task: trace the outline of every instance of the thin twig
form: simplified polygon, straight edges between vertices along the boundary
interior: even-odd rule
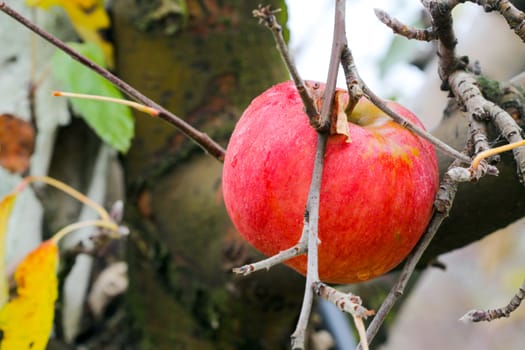
[[[362,301],[360,297],[351,293],[346,293],[339,291],[334,288],[323,283],[319,281],[314,283],[313,288],[316,294],[326,300],[332,303],[341,310],[353,316],[365,319],[370,316],[374,315],[374,311],[369,310],[362,306]]]
[[[154,108],[160,112],[158,117],[166,121],[175,127],[216,159],[222,162],[224,160],[225,150],[205,133],[198,130],[175,115],[153,101],[125,82],[110,72],[69,47],[63,42],[54,36],[35,25],[22,15],[10,7],[4,2],[0,2],[0,10],[8,15],[74,59],[106,79],[122,91],[126,95],[147,106]]]
[[[317,136],[317,143],[312,180],[310,187],[306,211],[308,222],[308,242],[307,271],[305,291],[303,302],[298,322],[296,328],[291,337],[292,341],[292,349],[304,349],[305,345],[305,336],[314,296],[314,284],[319,282],[318,265],[318,230],[320,191],[324,161],[324,156],[328,137],[328,133],[318,129]],[[337,0],[335,6],[335,13],[333,39],[329,69],[322,107],[321,108],[320,120],[321,124],[327,124],[332,107],[341,55],[342,49],[346,45],[345,28],[345,15],[346,11],[345,0]]]
[[[438,39],[437,53],[439,60],[438,73],[443,83],[442,88],[444,90],[448,90],[449,88],[447,84],[450,74],[457,70],[459,67],[464,68],[466,63],[463,59],[458,59],[455,52],[455,48],[457,44],[457,39],[454,32],[452,24],[452,17],[451,13],[453,8],[458,4],[458,1],[451,0],[447,1],[425,0],[421,0],[422,4],[428,11],[432,19],[432,27]]]
[[[307,208],[308,238],[307,271],[305,289],[302,306],[298,321],[295,330],[291,336],[292,350],[305,349],[306,331],[307,325],[309,320],[314,296],[313,289],[313,283],[319,281],[318,266],[318,246],[319,242],[318,235],[319,204],[320,200],[320,191],[324,162],[324,157],[328,135],[327,133],[317,132],[317,144],[312,175],[312,179],[308,196]]]
[[[497,309],[481,310],[472,310],[468,312],[460,318],[460,321],[469,322],[473,322],[490,321],[501,318],[509,317],[511,313],[517,309],[525,298],[525,279],[518,290],[518,291],[506,306]]]
[[[399,277],[380,307],[372,321],[367,328],[367,338],[369,343],[371,343],[390,311],[403,294],[409,279],[413,273],[418,262],[435,235],[443,220],[447,217],[455,197],[457,191],[458,183],[450,178],[449,176],[445,175],[440,185],[434,205],[435,211],[425,233],[416,246],[407,258]],[[460,160],[455,160],[450,167],[455,167],[460,165]],[[359,345],[356,349],[362,349]]]
[[[405,24],[390,15],[384,11],[380,9],[374,9],[375,14],[378,19],[392,30],[396,34],[400,35],[408,39],[413,39],[421,41],[433,41],[437,39],[437,35],[433,28],[421,29],[411,26]]]
[[[498,11],[504,18],[507,22],[510,28],[520,37],[523,42],[525,42],[525,13],[521,11],[514,6],[511,1],[507,0],[469,0],[483,7],[486,12],[494,11]]]
[[[311,182],[306,207],[305,218],[308,224],[307,228],[308,238],[307,273],[305,291],[301,310],[296,328],[291,337],[292,349],[305,349],[306,330],[311,311],[314,296],[313,289],[314,283],[319,282],[318,265],[318,246],[319,242],[318,233],[320,194],[326,144],[328,137],[327,128],[321,127],[328,124],[328,117],[331,111],[334,96],[338,70],[342,48],[345,44],[345,0],[337,0],[335,6],[334,37],[326,87],[318,125],[317,129],[317,143]],[[312,117],[309,122],[313,124]],[[290,71],[294,70],[289,68]]]
[[[353,316],[353,320],[358,333],[361,344],[362,350],[369,350],[369,345],[366,336],[366,329],[363,320],[363,318],[355,316]]]
[[[504,110],[493,102],[489,101],[483,97],[482,93],[478,86],[475,78],[469,73],[459,70],[450,75],[449,82],[452,91],[466,110],[475,120],[492,121],[509,143],[516,143],[522,142],[521,129],[513,118]],[[517,164],[518,172],[521,181],[525,183],[525,147],[513,148],[513,153]]]
[[[277,254],[257,262],[245,265],[237,268],[233,268],[233,272],[241,275],[246,276],[252,273],[263,269],[268,270],[272,267],[284,262],[295,257],[305,254],[308,246],[307,221],[305,220],[303,227],[303,231],[300,238],[298,243],[294,246],[278,253]]]
[[[305,112],[309,118],[311,125],[317,130],[326,130],[329,125],[322,124],[319,112],[312,98],[304,81],[297,70],[282,34],[282,28],[275,17],[275,13],[279,12],[281,9],[273,10],[271,9],[270,5],[265,6],[259,5],[259,7],[252,11],[254,17],[258,18],[260,23],[265,25],[272,33],[277,46],[277,48],[294,82],[305,108]]]
[[[465,163],[470,163],[470,159],[461,153],[451,147],[431,134],[418,127],[391,109],[386,102],[376,95],[366,84],[360,77],[357,71],[351,51],[346,45],[341,56],[341,60],[347,81],[353,81],[357,80],[365,96],[380,109],[394,120],[394,121],[428,141],[445,154],[455,159],[460,160]]]

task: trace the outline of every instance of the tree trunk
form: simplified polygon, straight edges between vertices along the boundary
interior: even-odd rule
[[[303,279],[287,268],[276,269],[270,274],[261,273],[248,278],[239,278],[232,275],[231,268],[257,258],[255,253],[236,233],[225,212],[221,196],[221,164],[192,143],[170,125],[137,113],[135,140],[131,149],[124,159],[127,188],[126,220],[131,229],[128,254],[130,287],[127,296],[127,305],[133,324],[137,347],[141,349],[234,349],[286,349],[302,299]],[[114,3],[114,32],[117,49],[118,75],[153,99],[225,145],[236,121],[251,99],[273,84],[287,78],[270,33],[251,16],[251,11],[257,4],[253,2],[225,1],[186,1],[186,13],[165,0],[161,8],[158,2],[122,0]],[[275,7],[285,8],[284,2],[274,1]],[[284,23],[286,12],[282,12],[279,19]]]

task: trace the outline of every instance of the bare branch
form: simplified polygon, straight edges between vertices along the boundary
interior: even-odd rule
[[[458,183],[445,174],[440,185],[434,205],[436,210],[429,224],[425,233],[416,246],[407,258],[396,284],[392,288],[380,307],[372,321],[367,328],[367,336],[369,343],[371,343],[390,311],[403,294],[409,279],[413,273],[418,262],[435,235],[443,220],[447,217],[455,197],[457,191]],[[460,161],[456,160],[451,164],[451,168],[460,165]],[[359,345],[357,349],[362,349]]]
[[[305,291],[303,303],[296,328],[291,337],[292,341],[292,349],[304,349],[306,328],[310,316],[313,299],[313,292],[314,284],[319,282],[318,265],[318,226],[319,214],[320,192],[325,150],[328,137],[328,133],[317,130],[317,145],[312,176],[306,209],[308,225],[308,242],[307,271]],[[333,101],[336,87],[337,75],[340,63],[341,53],[346,44],[345,29],[345,12],[346,14],[345,0],[337,0],[335,6],[335,14],[333,39],[330,62],[326,86],[323,102],[321,109],[321,124],[328,124],[328,118],[331,111]]]
[[[269,5],[265,6],[259,5],[259,7],[252,11],[254,17],[258,18],[260,23],[265,25],[272,33],[279,52],[296,86],[305,108],[305,112],[309,118],[312,126],[317,130],[326,130],[328,125],[323,124],[318,110],[309,92],[305,83],[301,77],[294,63],[282,34],[282,28],[275,17],[275,13],[281,10],[272,10]]]
[[[465,68],[466,61],[458,59],[455,52],[455,48],[457,44],[457,39],[453,30],[451,10],[457,5],[459,1],[422,0],[422,4],[428,11],[432,19],[433,30],[438,38],[437,54],[439,59],[439,65],[438,72],[441,79],[444,84],[442,87],[443,90],[448,90],[447,82],[450,75],[459,68]]]
[[[341,60],[347,81],[347,84],[355,84],[352,82],[358,82],[361,90],[367,98],[371,101],[380,109],[389,116],[397,123],[430,142],[438,149],[445,154],[455,159],[460,160],[465,163],[470,163],[470,159],[463,154],[454,149],[431,134],[418,127],[391,109],[384,100],[379,97],[366,85],[357,72],[352,53],[346,45],[341,56]]]
[[[486,12],[497,11],[502,15],[507,22],[510,28],[525,42],[525,13],[521,11],[514,6],[511,1],[507,0],[469,0],[483,7]]]
[[[305,218],[308,223],[308,243],[307,270],[305,291],[301,310],[296,328],[291,337],[292,345],[292,349],[304,349],[305,345],[305,336],[314,296],[313,289],[315,283],[319,282],[318,263],[318,246],[319,242],[318,235],[319,208],[320,202],[320,192],[324,162],[324,158],[328,134],[321,129],[317,129],[317,144],[311,181],[306,208]],[[337,0],[335,6],[334,33],[330,63],[322,107],[321,108],[321,124],[328,124],[328,117],[331,111],[336,86],[337,74],[339,67],[342,49],[346,45],[345,28],[346,0]]]
[[[392,17],[387,13],[380,9],[374,9],[375,14],[378,19],[387,26],[392,29],[393,32],[408,39],[413,39],[421,41],[433,41],[437,39],[437,35],[433,28],[421,29],[410,26],[403,23],[397,19]]]
[[[317,132],[317,144],[313,170],[306,209],[308,215],[306,215],[308,238],[307,270],[305,290],[302,306],[296,328],[291,337],[292,345],[292,349],[305,349],[305,337],[307,325],[309,320],[314,296],[313,291],[313,284],[319,280],[318,267],[318,246],[319,242],[318,235],[319,206],[320,200],[320,191],[326,145],[328,134]]]
[[[360,297],[351,293],[346,293],[339,291],[334,288],[327,285],[319,281],[314,283],[313,287],[316,294],[317,295],[332,303],[336,306],[342,311],[347,313],[353,316],[359,317],[365,319],[370,316],[374,315],[374,311],[368,310],[362,306],[362,301]]]
[[[145,105],[154,108],[160,112],[158,116],[175,127],[216,159],[222,162],[224,160],[225,150],[205,133],[198,130],[150,99],[128,84],[110,72],[69,47],[63,42],[51,34],[33,24],[21,14],[10,7],[4,2],[0,2],[0,10],[2,11],[65,53],[75,60],[87,67],[106,79],[128,96]]]
[[[517,309],[525,298],[525,279],[518,290],[518,291],[510,301],[507,305],[501,308],[488,310],[472,310],[468,312],[460,318],[460,321],[467,322],[473,322],[490,321],[501,318],[505,317],[509,317],[511,313]]]
[[[482,121],[492,121],[509,143],[518,143],[523,140],[521,134],[522,130],[517,124],[515,120],[504,110],[494,103],[485,99],[477,84],[476,79],[469,73],[462,71],[457,71],[450,75],[449,82],[452,91],[456,97],[465,108],[473,120]],[[514,157],[517,163],[520,180],[525,183],[525,147],[513,148]]]
[[[305,222],[300,240],[296,245],[283,251],[282,251],[275,255],[257,262],[239,267],[233,269],[233,272],[241,275],[246,276],[254,272],[265,269],[268,270],[272,267],[284,262],[295,257],[305,254],[307,251],[308,244],[307,237],[307,222]]]

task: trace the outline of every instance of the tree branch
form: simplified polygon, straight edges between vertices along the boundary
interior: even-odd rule
[[[314,294],[314,287],[318,286],[316,292],[331,290],[337,292],[321,283],[319,279],[318,268],[318,230],[320,191],[326,144],[328,136],[329,117],[331,113],[336,87],[338,69],[341,62],[341,55],[346,47],[345,22],[345,0],[337,0],[335,7],[335,16],[332,48],[329,69],[320,115],[315,107],[307,89],[303,90],[304,83],[294,65],[282,36],[280,26],[276,21],[273,11],[268,7],[260,7],[252,13],[273,32],[278,48],[303,100],[306,112],[310,120],[310,124],[317,130],[317,145],[312,176],[305,213],[305,226],[301,237],[297,245],[272,257],[258,263],[240,268],[236,272],[248,273],[269,263],[271,264],[294,255],[303,250],[299,247],[307,240],[307,270],[305,291],[301,310],[296,328],[291,337],[293,349],[304,349],[306,330],[311,311]],[[351,107],[356,104],[351,101],[357,102],[358,96],[353,96],[350,90]],[[363,313],[355,317],[361,317],[367,313]],[[333,299],[328,300],[340,300],[339,298]]]
[[[511,1],[507,0],[469,0],[483,7],[486,12],[497,11],[502,15],[509,25],[509,26],[525,43],[525,14],[514,6]]]
[[[305,112],[309,118],[311,125],[317,130],[327,130],[328,125],[322,121],[321,117],[304,81],[300,76],[294,63],[282,34],[282,28],[275,16],[276,11],[277,13],[281,9],[272,10],[269,5],[265,6],[259,5],[258,9],[253,10],[254,17],[258,18],[260,23],[265,25],[272,33],[277,46],[277,48],[294,82],[300,96],[305,107]]]
[[[427,10],[431,16],[433,29],[438,39],[437,53],[439,60],[438,74],[443,83],[442,88],[444,90],[448,90],[449,88],[447,84],[450,74],[460,68],[464,68],[466,64],[463,60],[459,60],[456,55],[455,50],[457,43],[457,39],[454,32],[452,24],[452,17],[451,12],[452,10],[458,2],[453,0],[446,1],[436,0],[421,0],[422,4]]]
[[[397,301],[402,297],[408,281],[424,252],[434,237],[443,220],[447,217],[453,203],[457,189],[458,183],[445,174],[440,186],[434,204],[435,212],[429,224],[425,233],[416,246],[407,258],[399,277],[397,281],[390,291],[367,329],[367,340],[371,343],[387,316]],[[452,163],[451,167],[460,166],[460,161],[457,160]],[[356,349],[362,349],[360,345]]]
[[[431,134],[416,126],[394,111],[364,83],[357,72],[351,51],[347,46],[345,46],[342,53],[341,60],[347,81],[353,81],[357,80],[364,95],[385,113],[391,117],[394,121],[428,141],[445,154],[453,158],[458,159],[465,163],[470,163],[470,159],[437,138]]]
[[[0,10],[26,27],[83,65],[87,67],[106,79],[128,96],[137,101],[149,107],[151,107],[159,111],[158,117],[166,121],[175,127],[216,159],[222,162],[224,160],[225,150],[205,133],[198,130],[175,115],[153,101],[125,82],[110,72],[69,47],[63,42],[54,36],[35,25],[22,15],[10,7],[4,2],[0,2]]]
[[[300,238],[298,243],[294,246],[282,251],[275,255],[254,263],[248,264],[231,270],[235,273],[245,276],[249,275],[254,272],[265,269],[268,270],[272,267],[298,256],[305,254],[307,252],[308,244],[307,235],[308,226],[308,222],[306,218],[303,223],[303,230]]]
[[[481,121],[491,121],[496,126],[509,143],[516,143],[522,141],[521,129],[513,118],[504,110],[493,102],[486,100],[479,88],[476,81],[472,75],[464,71],[458,70],[450,75],[449,82],[452,91],[457,98],[474,120]],[[513,152],[517,165],[518,174],[520,178],[521,182],[525,184],[525,147],[513,148]]]
[[[405,24],[401,22],[397,19],[392,17],[387,13],[380,9],[374,9],[375,14],[377,18],[395,33],[408,39],[412,39],[422,41],[435,41],[438,37],[434,29],[433,28],[421,29],[411,26]]]
[[[324,162],[324,155],[326,147],[327,133],[318,132],[317,137],[317,144],[313,170],[306,208],[307,218],[307,229],[302,232],[307,232],[308,238],[307,270],[305,290],[302,307],[296,327],[291,337],[292,349],[305,349],[305,335],[313,301],[313,284],[319,280],[318,267],[318,246],[319,242],[318,235],[319,206],[320,200],[320,191]]]
[[[517,309],[525,298],[525,279],[519,288],[517,292],[507,305],[501,308],[488,310],[472,310],[468,312],[460,318],[460,321],[469,322],[473,322],[490,321],[501,318],[505,317],[509,317],[511,313]]]

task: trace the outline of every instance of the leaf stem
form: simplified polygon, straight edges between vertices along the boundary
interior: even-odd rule
[[[17,187],[16,191],[19,191],[29,184],[33,182],[42,182],[46,184],[54,187],[66,193],[84,204],[88,206],[97,212],[102,220],[108,222],[112,222],[109,214],[103,207],[80,192],[76,190],[68,185],[56,179],[52,178],[48,176],[29,176],[23,179],[23,183]]]
[[[118,232],[118,225],[111,221],[105,220],[90,220],[88,221],[78,222],[68,225],[64,227],[52,236],[51,240],[56,244],[65,236],[70,233],[79,229],[90,227],[99,227],[108,229],[114,232]]]
[[[115,103],[128,106],[137,110],[143,112],[152,116],[157,116],[161,113],[157,109],[147,106],[143,104],[132,101],[104,96],[88,94],[77,93],[58,91],[53,91],[53,96],[63,97],[84,99]]]
[[[511,150],[521,146],[525,146],[525,140],[521,140],[521,141],[516,142],[497,147],[489,149],[488,149],[477,154],[475,158],[472,161],[471,166],[473,169],[477,169],[481,160],[485,159],[503,152]]]

